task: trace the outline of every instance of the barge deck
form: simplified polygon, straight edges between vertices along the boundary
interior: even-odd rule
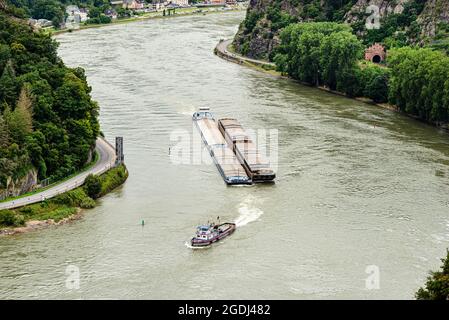
[[[218,120],[219,131],[235,154],[238,160],[245,169],[248,176],[254,182],[272,182],[276,176],[267,158],[259,152],[257,145],[255,144],[247,133],[236,119],[228,118]]]
[[[232,149],[227,144],[225,139],[219,130],[218,125],[212,114],[208,110],[208,108],[200,108],[200,111],[194,113],[192,118],[200,133],[202,139],[217,168],[224,180],[226,184],[231,185],[251,184],[252,182],[245,169],[237,158]]]

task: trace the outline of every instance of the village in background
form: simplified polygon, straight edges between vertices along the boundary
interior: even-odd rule
[[[63,22],[55,25],[55,21],[44,19],[38,19],[32,16],[29,20],[29,24],[37,29],[46,29],[50,28],[65,29],[76,29],[85,24],[101,24],[110,23],[118,19],[137,18],[143,15],[158,12],[169,15],[176,12],[176,9],[196,9],[197,12],[203,12],[209,9],[222,10],[230,10],[238,7],[242,7],[246,8],[248,0],[110,0],[110,7],[102,12],[98,12],[97,7],[93,13],[90,9],[75,5],[68,5],[65,9],[65,18]]]

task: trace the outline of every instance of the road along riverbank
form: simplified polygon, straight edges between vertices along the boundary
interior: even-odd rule
[[[114,166],[116,159],[116,155],[114,147],[104,139],[100,137],[96,142],[96,151],[98,154],[98,159],[94,166],[68,179],[56,184],[52,187],[46,188],[40,192],[36,192],[28,196],[11,199],[10,201],[5,201],[0,203],[0,210],[11,209],[16,208],[50,199],[56,196],[79,187],[83,184],[86,177],[90,174],[98,175],[102,174],[110,169]]]
[[[128,177],[128,170],[124,164],[121,164],[92,179],[93,183],[89,181],[85,185],[61,194],[53,198],[37,203],[27,205],[14,209],[0,210],[0,236],[23,233],[57,225],[61,225],[71,221],[76,220],[82,217],[83,209],[92,209],[97,205],[95,200],[105,195],[124,183]]]
[[[449,133],[449,124],[430,122],[425,121],[415,116],[402,112],[397,106],[386,103],[377,103],[370,99],[365,97],[351,97],[341,92],[333,90],[323,86],[310,86],[310,85],[293,79],[276,70],[276,66],[274,63],[266,61],[249,58],[236,53],[232,48],[232,38],[227,40],[221,40],[214,49],[214,53],[218,56],[228,61],[243,65],[245,65],[274,76],[286,78],[300,83],[305,86],[312,87],[337,95],[352,99],[382,108],[397,112],[412,118],[421,122],[425,122],[426,123],[444,130]]]

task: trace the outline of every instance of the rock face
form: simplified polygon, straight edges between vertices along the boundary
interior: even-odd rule
[[[406,6],[425,2],[422,11],[418,13],[416,21],[420,30],[416,38],[410,38],[409,41],[412,44],[416,44],[423,45],[430,42],[435,37],[440,23],[449,23],[449,0],[364,0],[359,0],[345,16],[345,22],[350,23],[354,23],[358,22],[368,6],[373,5],[378,7],[381,20],[391,14],[399,14],[403,13]],[[366,20],[366,16],[362,18]]]
[[[435,37],[438,27],[440,23],[449,23],[449,0],[427,0],[426,4],[423,11],[420,15],[417,20],[418,23],[421,27],[421,38],[423,42],[429,41],[431,38]]]
[[[281,12],[297,19],[297,21],[302,21],[300,14],[303,10],[302,4],[302,0],[297,1],[293,0],[250,0],[249,6],[247,10],[247,16],[245,20],[241,25],[233,43],[236,50],[241,53],[251,58],[260,59],[268,59],[270,54],[279,42],[279,30],[273,30],[272,26],[273,22],[267,16],[267,10],[275,5],[279,7]],[[254,21],[254,25],[250,22]]]
[[[23,177],[16,179],[11,178],[7,178],[6,189],[0,189],[0,200],[5,197],[16,196],[29,192],[36,188],[38,183],[38,175],[37,170],[33,168],[28,171]]]
[[[411,0],[358,0],[357,2],[345,16],[345,21],[348,23],[352,23],[357,21],[360,19],[359,15],[364,14],[369,6],[373,6],[377,7],[380,18],[383,18],[392,13],[398,14],[402,13],[404,9],[404,5]],[[373,11],[368,11],[371,13]]]

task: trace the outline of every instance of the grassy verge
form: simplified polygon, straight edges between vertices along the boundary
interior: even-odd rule
[[[0,203],[23,198],[27,197],[46,190],[53,187],[58,185],[74,177],[75,176],[85,172],[90,169],[96,164],[99,159],[99,155],[97,151],[95,151],[94,156],[94,157],[91,162],[90,162],[84,167],[80,170],[62,179],[48,185],[48,186],[40,188],[34,190],[16,197],[9,197],[3,200],[0,200]]]
[[[37,220],[41,221],[51,219],[57,222],[78,212],[78,208],[86,209],[96,207],[96,201],[89,197],[84,185],[80,187],[43,202],[25,206],[20,208],[9,210],[0,210],[0,228],[11,228],[24,226],[27,221]],[[100,196],[107,194],[125,182],[128,176],[128,172],[125,165],[120,165],[99,176],[101,188]]]

